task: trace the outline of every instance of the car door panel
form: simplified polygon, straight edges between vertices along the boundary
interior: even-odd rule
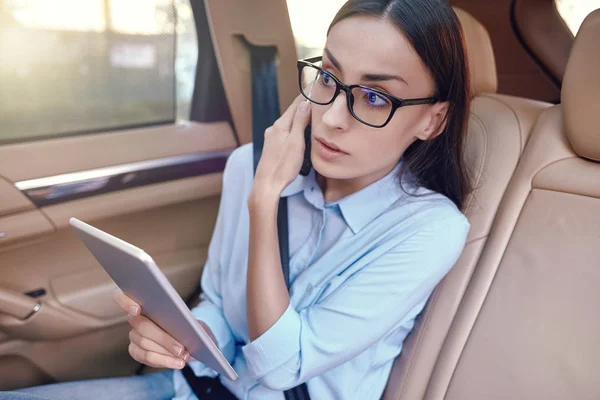
[[[72,136],[48,140],[10,144],[0,144],[0,175],[12,184],[17,182],[98,168],[154,159],[235,148],[237,145],[229,124],[225,122],[205,123],[187,122],[179,124],[169,124],[150,127]]]
[[[212,121],[230,115],[236,132],[227,121],[174,123],[49,138],[32,135],[34,139],[10,143],[0,141],[0,232],[11,230],[0,242],[0,292],[10,293],[21,308],[17,316],[0,311],[0,391],[58,381],[130,375],[141,367],[127,353],[129,327],[126,317],[111,299],[114,284],[68,226],[69,217],[77,217],[143,249],[151,255],[182,297],[187,300],[197,299],[201,274],[218,211],[223,167],[228,156],[239,144],[251,141],[251,76],[247,41],[255,45],[276,45],[278,49],[278,80],[281,110],[285,109],[298,92],[295,74],[296,51],[285,4],[277,0],[261,0],[259,5],[229,0],[224,3],[205,1],[206,9],[194,2],[194,15],[201,11],[207,16],[224,90],[201,80],[194,90],[191,115],[202,116],[201,120]],[[209,76],[202,71],[211,61],[202,59],[196,77]],[[39,310],[23,319],[24,312],[40,303]],[[227,110],[216,99],[225,97],[217,89],[227,93]],[[247,10],[231,16],[230,9]],[[197,32],[209,32],[206,25]],[[198,92],[205,101],[196,101]],[[120,58],[128,48],[121,48]],[[24,217],[31,223],[23,225]],[[211,47],[202,42],[203,49]],[[251,14],[257,18],[244,18]]]
[[[0,250],[11,245],[21,245],[25,242],[50,234],[56,230],[45,215],[41,212],[37,210],[30,210],[7,215],[0,217]]]
[[[35,208],[32,202],[20,191],[11,183],[4,179],[0,178],[0,217],[6,214],[11,214]]]
[[[3,195],[0,208],[0,273],[0,390],[73,379],[131,374],[140,366],[127,354],[128,336],[127,319],[110,297],[116,286],[70,229],[68,223],[69,217],[77,217],[146,250],[155,260],[181,296],[186,300],[197,291],[218,209],[222,175],[225,160],[238,143],[228,123],[186,123],[13,144],[0,146],[0,190]],[[28,317],[26,310],[40,303],[39,310]],[[31,292],[37,292],[37,297],[27,296]]]

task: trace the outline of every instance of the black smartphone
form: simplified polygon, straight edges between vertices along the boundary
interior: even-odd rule
[[[310,157],[311,151],[311,124],[309,123],[306,128],[304,133],[305,143],[305,149],[303,163],[300,171],[300,175],[307,176],[312,168],[312,165]]]

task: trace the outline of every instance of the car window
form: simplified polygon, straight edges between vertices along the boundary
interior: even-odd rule
[[[585,17],[593,11],[600,8],[600,0],[555,0],[556,8],[568,27],[575,36]]]
[[[321,54],[326,41],[327,30],[336,13],[347,0],[287,0],[288,9],[293,32],[295,37],[298,54],[299,59],[322,55]]]
[[[165,123],[188,118],[197,58],[197,39],[189,0],[0,0],[0,52],[2,59],[0,66],[0,142],[2,143]]]

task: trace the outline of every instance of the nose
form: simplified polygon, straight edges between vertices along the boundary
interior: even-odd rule
[[[337,130],[346,130],[349,124],[352,117],[348,109],[347,104],[346,94],[342,91],[337,97],[332,104],[328,106],[329,108],[323,115],[322,121],[324,125],[325,125],[329,128]]]

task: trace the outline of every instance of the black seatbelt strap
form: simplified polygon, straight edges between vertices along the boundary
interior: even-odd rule
[[[255,172],[263,149],[265,130],[273,124],[280,115],[277,81],[276,61],[275,63],[276,50],[275,46],[255,46],[248,44],[251,51],[252,95],[252,126],[254,167]],[[197,377],[191,368],[186,364],[182,372],[186,380],[196,395],[201,400],[208,399],[223,400],[234,397],[223,387],[218,378]],[[278,207],[277,222],[281,264],[286,285],[289,291],[290,284],[289,279],[289,250],[288,227],[287,198],[281,198]],[[310,400],[306,382],[283,392],[286,400]]]
[[[249,44],[251,57],[252,89],[252,128],[254,159],[254,170],[255,172],[262,152],[264,141],[264,132],[269,127],[279,118],[280,114],[277,80],[276,59],[276,46],[256,46]],[[277,218],[278,235],[280,250],[280,256],[284,278],[288,291],[290,286],[289,277],[289,251],[288,228],[287,198],[283,197],[279,202]],[[306,382],[284,392],[285,400],[310,400]]]
[[[200,377],[196,376],[193,370],[186,364],[182,371],[183,374],[191,389],[199,400],[238,400],[228,389],[223,386],[218,377]]]

